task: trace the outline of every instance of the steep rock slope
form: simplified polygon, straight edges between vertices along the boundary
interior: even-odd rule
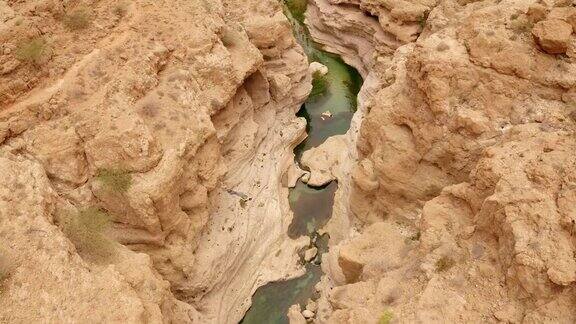
[[[377,11],[370,2],[317,0],[307,19],[321,42],[341,33],[343,50],[332,46],[353,64],[361,61],[382,88],[378,91],[370,91],[364,102],[365,115],[358,139],[358,160],[351,173],[340,173],[341,181],[352,181],[348,211],[352,217],[347,239],[332,247],[324,262],[324,270],[328,273],[317,318],[320,322],[365,323],[387,318],[400,322],[513,322],[574,322],[576,266],[573,205],[574,149],[576,69],[574,50],[576,42],[573,26],[576,9],[569,1],[546,2],[512,1],[441,1],[437,3],[395,3],[395,9],[382,3]],[[410,27],[399,15],[391,23],[381,23],[396,10],[407,12],[422,5],[429,9],[417,39],[403,36],[397,26]],[[360,10],[368,13],[363,19],[379,20],[381,30],[366,35],[353,29]],[[392,33],[402,46],[389,43],[383,48],[375,35]]]
[[[2,289],[0,296],[0,317],[6,321],[75,320],[139,322],[237,321],[249,305],[250,294],[263,282],[297,273],[294,250],[301,243],[289,241],[285,233],[290,218],[280,182],[283,171],[291,164],[291,148],[303,134],[304,124],[293,115],[310,89],[306,58],[295,42],[279,5],[273,1],[243,2],[202,0],[194,1],[48,1],[0,2],[0,128],[1,198],[0,214]],[[96,262],[77,245],[67,227],[86,214],[96,224],[105,212],[112,221],[104,233],[89,233],[88,239],[113,238],[113,256]],[[221,251],[242,247],[236,261],[222,266]],[[226,290],[231,277],[247,286],[232,292]],[[226,294],[229,303],[203,296],[207,293]],[[267,267],[259,265],[275,255],[281,260]],[[251,264],[243,275],[237,275],[237,264]],[[262,231],[269,232],[269,242],[257,243]],[[267,216],[270,222],[253,221],[250,217]],[[217,240],[218,248],[200,246]],[[258,204],[250,199],[265,191]],[[237,12],[251,12],[243,19]]]

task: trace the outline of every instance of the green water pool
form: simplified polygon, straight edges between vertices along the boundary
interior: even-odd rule
[[[303,152],[319,145],[332,135],[346,134],[357,106],[357,96],[362,84],[362,78],[356,70],[346,64],[336,55],[324,51],[312,41],[305,26],[293,16],[302,17],[285,9],[286,15],[294,28],[294,34],[304,49],[310,61],[316,61],[328,67],[326,90],[320,95],[308,99],[302,106],[297,115],[306,118],[308,137],[295,148],[296,161],[299,162]],[[315,288],[322,275],[319,263],[320,256],[311,262],[305,264],[306,272],[303,276],[285,281],[272,282],[257,289],[252,299],[252,305],[241,323],[246,324],[288,324],[287,310],[291,305],[300,304],[304,310],[307,300],[317,298]],[[327,251],[328,235],[318,236],[317,231],[325,226],[331,215],[337,183],[332,182],[321,188],[313,188],[298,180],[296,187],[290,190],[289,201],[294,217],[288,231],[289,237],[296,238],[305,235],[315,238],[313,245],[317,247],[319,255]],[[287,8],[302,8],[307,0],[284,0]]]

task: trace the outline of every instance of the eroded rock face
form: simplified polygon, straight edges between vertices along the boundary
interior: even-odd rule
[[[125,322],[134,323],[144,321],[160,322],[168,318],[177,321],[189,322],[200,318],[193,307],[176,299],[169,290],[169,284],[154,271],[150,258],[144,254],[136,254],[120,246],[116,262],[107,266],[89,264],[80,257],[69,240],[54,223],[55,214],[67,204],[52,187],[44,169],[40,163],[6,152],[0,159],[3,183],[0,187],[0,227],[2,231],[2,252],[10,265],[10,273],[3,279],[0,298],[1,311],[0,318],[3,322],[21,322],[50,319],[54,321],[67,320]]]
[[[532,33],[536,40],[543,50],[550,54],[561,54],[566,53],[570,40],[572,32],[572,26],[566,22],[558,19],[539,21],[533,28]]]
[[[0,180],[0,247],[14,264],[0,291],[1,321],[51,321],[138,322],[237,322],[249,305],[251,294],[263,282],[297,274],[296,252],[299,242],[290,241],[285,233],[290,216],[279,181],[291,162],[291,148],[302,135],[305,123],[294,114],[310,90],[308,64],[278,3],[271,1],[126,1],[108,1],[76,3],[48,1],[0,2],[0,164],[2,168]],[[106,234],[116,241],[117,258],[101,265],[82,258],[62,230],[67,217],[89,207],[102,209],[112,218],[112,226]],[[250,246],[263,230],[273,242]],[[268,193],[260,199],[241,207],[240,200],[256,197],[261,190]],[[100,175],[106,173],[122,177],[111,185]],[[266,216],[267,221],[253,221]],[[259,226],[245,226],[252,221]],[[248,212],[250,217],[237,216]],[[241,284],[241,289],[229,288]]]
[[[41,321],[237,323],[249,305],[251,295],[260,284],[298,274],[297,251],[308,243],[289,240],[286,234],[290,219],[285,185],[295,182],[299,170],[285,171],[293,165],[292,148],[304,132],[304,123],[293,115],[310,90],[308,65],[277,2],[228,0],[94,2],[45,1],[0,1],[0,322],[36,322]],[[313,0],[305,18],[313,36],[358,69],[366,80],[349,134],[334,137],[305,156],[311,183],[319,185],[336,177],[339,183],[333,221],[329,224],[332,248],[322,259],[325,272],[317,308],[291,308],[290,319],[302,323],[312,316],[320,323],[371,323],[387,317],[402,322],[576,322],[575,197],[576,13],[569,1],[423,1]],[[99,264],[83,256],[65,230],[67,218],[88,207],[101,208],[113,219],[107,236],[114,239],[115,258]],[[114,189],[99,174],[111,170],[131,180]]]
[[[575,39],[571,23],[575,8],[568,3],[438,1],[431,4],[426,24],[415,41],[406,41],[392,54],[369,37],[349,29],[341,44],[362,43],[356,37],[373,44],[370,55],[356,51],[357,57],[374,57],[370,60],[349,59],[350,63],[363,62],[380,90],[367,92],[360,109],[366,111],[358,139],[359,160],[349,174],[338,174],[338,181],[352,180],[349,209],[352,219],[348,238],[334,242],[322,265],[326,273],[317,321],[333,323],[370,323],[389,316],[401,323],[427,322],[574,322],[576,266],[573,211],[566,206],[573,205],[572,179],[576,173],[573,153],[575,124],[576,65],[570,49]],[[307,17],[314,29],[336,34],[355,20],[335,13],[349,10],[334,3],[335,8],[312,11],[317,17]],[[374,9],[356,1],[360,9],[374,15]],[[349,46],[340,53],[354,53]],[[321,170],[330,170],[331,166],[322,165]],[[563,57],[549,54],[567,53]],[[325,147],[318,152],[330,152]],[[336,17],[346,20],[338,23]]]

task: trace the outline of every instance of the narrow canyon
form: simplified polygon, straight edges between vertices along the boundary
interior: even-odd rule
[[[0,0],[0,323],[206,323],[210,324],[403,323],[576,323],[576,0]]]

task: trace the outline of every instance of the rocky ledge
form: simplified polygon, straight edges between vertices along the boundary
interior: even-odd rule
[[[574,22],[576,7],[569,1],[352,1],[314,0],[306,19],[316,39],[370,76],[369,91],[365,88],[357,139],[358,155],[349,154],[343,159],[338,157],[337,141],[327,143],[308,156],[309,165],[320,175],[332,174],[341,183],[350,183],[349,196],[340,196],[344,201],[333,215],[338,221],[331,230],[341,234],[331,240],[330,253],[324,257],[323,267],[327,275],[319,287],[322,295],[315,321],[328,323],[423,322],[574,322],[576,280],[574,192],[575,162],[574,155],[576,122],[576,39]],[[348,144],[357,137],[350,132]],[[353,164],[349,169],[340,166]]]
[[[290,240],[286,234],[291,217],[287,200],[287,188],[281,185],[282,174],[293,162],[292,149],[303,136],[305,122],[294,115],[311,88],[307,62],[277,1],[198,0],[190,1],[0,1],[0,322],[76,321],[103,322],[168,322],[237,323],[249,306],[252,293],[261,284],[301,273],[295,251],[308,243]]]

